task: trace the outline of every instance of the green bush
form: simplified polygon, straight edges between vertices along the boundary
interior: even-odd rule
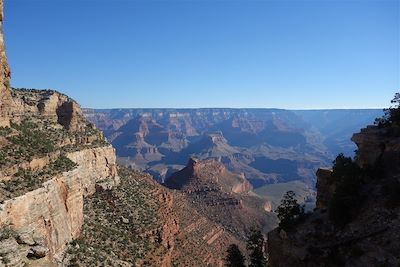
[[[6,159],[6,155],[4,151],[0,151],[0,166],[5,164],[7,162]]]
[[[55,149],[54,143],[47,137],[45,132],[40,130],[37,124],[26,120],[20,123],[20,125],[12,123],[11,127],[19,131],[18,135],[10,137],[9,140],[15,145],[19,145],[24,152],[23,153],[31,156],[36,155],[41,155],[49,153],[54,151]]]
[[[57,160],[51,163],[50,168],[52,170],[58,172],[64,172],[69,171],[73,169],[77,166],[77,164],[64,155],[60,155],[57,159]]]
[[[0,127],[0,136],[5,136],[9,135],[12,131],[11,128],[7,127]]]

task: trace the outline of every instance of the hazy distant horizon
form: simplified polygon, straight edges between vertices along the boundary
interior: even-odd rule
[[[324,108],[302,109],[289,109],[285,108],[265,107],[208,107],[184,107],[180,108],[172,107],[139,107],[105,108],[99,108],[83,107],[82,105],[82,109],[89,110],[99,110],[97,111],[105,110],[103,111],[110,110],[178,110],[176,111],[183,110],[200,110],[215,109],[238,110],[276,110],[299,111],[334,111],[357,110],[374,111],[386,109],[388,107],[378,108],[334,108],[330,109]]]

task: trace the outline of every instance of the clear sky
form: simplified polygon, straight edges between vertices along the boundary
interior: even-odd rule
[[[69,95],[86,107],[100,108],[125,107],[248,107],[307,108],[355,108],[386,107],[396,91],[400,91],[400,14],[399,1],[340,0],[300,1],[224,1],[184,0],[178,1],[122,0],[5,0],[5,34],[7,52],[12,71],[12,86],[17,87],[56,89]]]

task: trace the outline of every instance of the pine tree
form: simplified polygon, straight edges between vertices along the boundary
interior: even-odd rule
[[[227,252],[227,256],[225,260],[225,266],[228,267],[245,267],[245,262],[244,264],[245,259],[242,253],[236,244],[232,244],[228,247]]]
[[[280,221],[279,226],[282,229],[286,231],[291,229],[304,215],[304,207],[300,206],[295,198],[295,194],[293,191],[290,191],[286,192],[281,201],[281,203],[278,207],[275,212],[279,213],[277,214],[278,217]]]
[[[249,252],[250,259],[250,263],[249,267],[266,267],[267,265],[267,259],[265,253],[265,241],[260,229],[257,227],[252,227],[250,230],[250,234],[248,238],[247,245],[247,249]]]

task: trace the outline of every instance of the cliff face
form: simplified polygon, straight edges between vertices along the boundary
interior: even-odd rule
[[[400,174],[400,160],[399,156],[400,146],[400,140],[399,129],[395,126],[389,127],[389,128],[373,126],[369,126],[369,127],[362,129],[361,132],[353,135],[352,139],[357,145],[358,151],[356,159],[360,166],[366,167],[378,164],[385,170],[385,176]]]
[[[110,147],[105,147],[90,149],[70,153],[66,156],[79,165],[74,170],[62,173],[52,178],[37,189],[15,198],[6,201],[0,205],[0,227],[10,227],[16,234],[12,237],[17,240],[21,253],[19,259],[15,259],[13,255],[3,255],[3,261],[8,260],[16,264],[11,266],[24,266],[24,263],[29,262],[28,258],[41,258],[45,257],[50,261],[56,261],[61,259],[67,244],[80,235],[83,222],[83,198],[95,192],[95,186],[97,182],[108,179],[115,185],[118,181],[116,174],[114,148]],[[36,250],[44,251],[42,255],[35,254]],[[8,245],[0,241],[0,247]]]
[[[117,174],[115,150],[107,143],[101,132],[85,119],[78,104],[68,97],[55,91],[43,90],[11,89],[9,85],[10,73],[5,54],[2,30],[0,28],[0,266],[43,266],[60,265],[68,243],[80,236],[84,218],[83,207],[84,198],[93,194],[96,190],[96,186],[110,187],[119,183]],[[4,1],[0,1],[0,22],[3,22],[2,9]]]
[[[318,192],[316,200],[316,208],[319,209],[327,208],[329,202],[335,190],[334,186],[329,183],[328,181],[331,176],[333,170],[329,169],[319,168],[316,174],[317,178],[317,180],[316,187]]]
[[[1,0],[0,3],[0,126],[5,126],[9,125],[9,109],[11,105],[10,83],[9,83],[11,75],[6,56],[5,50],[3,30],[3,1]]]
[[[0,185],[0,239],[1,263],[6,266],[24,266],[28,264],[41,266],[46,263],[60,263],[68,243],[80,235],[83,223],[83,198],[96,192],[96,184],[108,183],[110,187],[118,183],[115,150],[106,142],[100,132],[84,120],[78,104],[67,97],[54,91],[20,90],[12,90],[13,107],[7,109],[12,113],[11,127],[3,128],[1,135]]]
[[[370,126],[353,135],[352,140],[358,145],[358,151],[354,161],[361,167],[360,172],[363,178],[355,188],[348,184],[335,184],[332,179],[335,171],[327,169],[320,169],[317,173],[317,209],[291,231],[287,232],[278,228],[268,234],[268,239],[270,266],[395,266],[399,266],[400,262],[399,250],[400,228],[400,150],[399,129],[395,126],[384,127]],[[345,224],[336,224],[334,217],[330,216],[332,209],[337,209],[339,203],[346,203],[339,212],[340,217],[353,210],[350,220]],[[342,194],[349,194],[348,197],[355,200],[352,202],[340,202]],[[345,179],[356,179],[354,175]]]

